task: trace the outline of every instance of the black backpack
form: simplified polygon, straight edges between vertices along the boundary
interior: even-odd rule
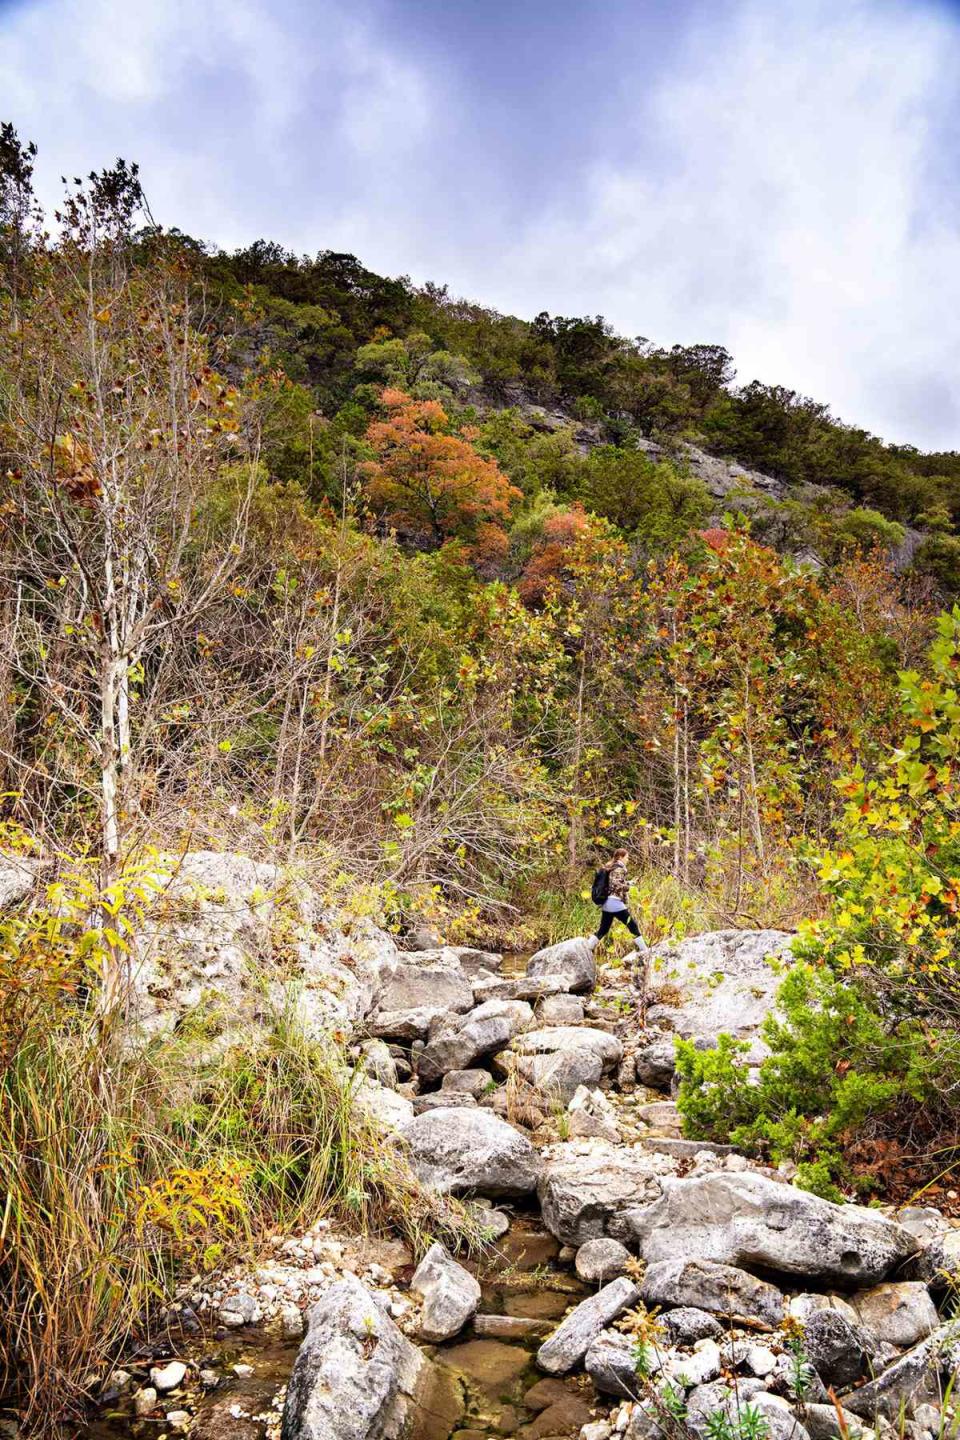
[[[609,897],[610,889],[610,880],[609,869],[601,868],[596,872],[591,889],[591,900],[598,905],[603,905]]]

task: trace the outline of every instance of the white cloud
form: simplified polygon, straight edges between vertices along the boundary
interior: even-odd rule
[[[955,78],[960,71],[960,27],[942,11],[861,3],[788,5],[751,0],[734,7],[732,23],[711,25],[691,35],[674,72],[660,75],[638,112],[637,147],[645,159],[615,168],[598,159],[583,191],[536,219],[504,263],[510,279],[496,288],[506,305],[547,304],[566,313],[603,310],[625,333],[646,333],[661,342],[712,340],[727,344],[738,361],[740,378],[784,382],[831,403],[836,413],[894,440],[960,448],[960,228],[937,190],[938,136],[956,103]],[[659,158],[655,177],[647,167],[651,142]]]
[[[346,244],[358,187],[368,191],[373,212],[378,190],[395,186],[431,118],[427,93],[415,65],[388,51],[364,19],[361,8],[344,0],[285,0],[267,5],[260,0],[134,0],[93,0],[81,7],[69,0],[39,0],[0,16],[0,96],[22,135],[39,143],[38,186],[48,205],[59,199],[58,177],[108,163],[119,153],[139,161],[153,209],[160,219],[230,247],[261,234],[316,249],[338,240]],[[386,215],[372,215],[382,236]]]
[[[0,106],[40,148],[43,198],[56,200],[58,173],[81,173],[120,154],[139,161],[156,215],[226,247],[263,235],[304,250],[349,248],[376,269],[448,282],[460,294],[519,313],[605,313],[622,333],[648,335],[659,343],[717,341],[733,350],[741,378],[782,382],[831,403],[836,413],[887,437],[933,447],[960,447],[960,232],[955,149],[945,137],[960,124],[960,17],[934,0],[727,0],[675,6],[669,58],[651,53],[633,82],[611,60],[606,133],[592,129],[592,158],[578,167],[564,158],[562,134],[537,145],[524,132],[523,99],[551,73],[552,29],[544,29],[543,74],[512,76],[516,145],[488,135],[485,85],[452,44],[441,58],[420,43],[415,4],[388,40],[383,16],[405,17],[398,0],[85,0],[30,0],[0,14]],[[569,114],[575,127],[584,98],[572,88]],[[636,25],[644,43],[645,6],[637,0]]]

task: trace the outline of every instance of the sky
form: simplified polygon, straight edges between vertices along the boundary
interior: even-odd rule
[[[48,206],[57,203],[60,174],[82,174],[123,157],[137,162],[156,219],[228,249],[265,236],[302,253],[347,249],[379,272],[448,284],[452,292],[518,315],[603,313],[620,332],[664,343],[721,342],[735,357],[739,379],[782,383],[830,404],[834,413],[893,442],[960,450],[960,0],[0,0],[0,115],[39,145],[38,188]]]

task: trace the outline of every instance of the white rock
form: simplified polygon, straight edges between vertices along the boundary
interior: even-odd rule
[[[435,1243],[427,1252],[410,1281],[410,1289],[421,1296],[423,1302],[420,1323],[420,1336],[431,1343],[453,1338],[476,1313],[481,1297],[480,1286],[476,1279],[453,1259],[441,1244]]]
[[[638,1242],[644,1259],[651,1264],[670,1257],[703,1258],[737,1266],[747,1264],[785,1273],[863,1283],[876,1282],[915,1253],[919,1245],[912,1235],[875,1212],[859,1206],[834,1204],[819,1197],[754,1173],[724,1174],[664,1181],[662,1198],[641,1209],[628,1211],[622,1218],[625,1233],[617,1237]]]
[[[187,1374],[187,1366],[181,1361],[174,1360],[161,1367],[153,1367],[150,1371],[150,1377],[151,1385],[158,1393],[162,1394],[175,1389],[181,1385]]]

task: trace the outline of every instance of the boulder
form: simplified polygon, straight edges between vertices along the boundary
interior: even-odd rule
[[[578,1250],[574,1262],[576,1274],[584,1282],[592,1284],[604,1284],[622,1273],[631,1259],[630,1252],[616,1240],[604,1237],[600,1237],[587,1241]]]
[[[452,1012],[468,1012],[473,1006],[474,1000],[472,987],[457,966],[448,965],[441,966],[401,965],[382,984],[376,1011],[368,1024],[371,1035],[401,1040],[421,1039],[426,1037],[432,1023]]]
[[[542,1168],[540,1159],[530,1142],[508,1123],[483,1108],[461,1109],[439,1108],[418,1116],[404,1126],[401,1132],[409,1147],[413,1169],[426,1184],[443,1193],[475,1192],[496,1197],[516,1197],[535,1190]]]
[[[565,1052],[585,1052],[598,1055],[604,1069],[612,1069],[618,1064],[622,1056],[622,1046],[619,1040],[607,1031],[585,1026],[552,1026],[527,1031],[516,1038],[511,1047],[514,1053],[524,1056]]]
[[[934,1335],[923,1341],[866,1384],[840,1396],[840,1402],[848,1410],[871,1423],[877,1415],[894,1422],[902,1412],[909,1418],[917,1404],[938,1395],[938,1348],[944,1332],[939,1329]]]
[[[643,1387],[637,1375],[634,1354],[634,1339],[615,1330],[603,1330],[592,1343],[586,1353],[584,1362],[585,1368],[599,1391],[606,1394],[638,1400]]]
[[[720,1374],[724,1364],[720,1347],[714,1338],[705,1338],[696,1344],[691,1354],[673,1354],[667,1356],[662,1372],[665,1380],[671,1380],[687,1389],[710,1382]]]
[[[358,1108],[362,1110],[386,1132],[398,1131],[414,1117],[414,1104],[404,1096],[364,1075],[353,1091],[353,1097]]]
[[[663,1177],[675,1174],[676,1162],[670,1158],[614,1145],[598,1140],[564,1142],[543,1151],[543,1170],[538,1189],[543,1221],[548,1230],[563,1243],[578,1246],[590,1239],[609,1234],[622,1241],[626,1238],[610,1228],[622,1213],[660,1195]]]
[[[467,946],[446,947],[454,954],[463,973],[471,980],[481,972],[494,973],[499,972],[503,963],[503,957],[501,953],[490,952]]]
[[[426,1253],[410,1282],[410,1289],[422,1297],[422,1305],[419,1334],[425,1341],[438,1342],[453,1338],[476,1313],[481,1299],[481,1289],[476,1279],[453,1259],[441,1244],[435,1242]]]
[[[646,1305],[691,1307],[772,1329],[778,1328],[784,1317],[784,1297],[776,1287],[732,1266],[705,1260],[676,1258],[660,1261],[648,1266],[641,1283],[641,1297]]]
[[[387,1044],[383,1040],[372,1039],[363,1042],[359,1048],[366,1074],[381,1085],[395,1090],[398,1080],[397,1063]]]
[[[584,1017],[583,1002],[576,996],[565,992],[539,999],[536,1006],[536,1019],[542,1027],[551,1027],[579,1025],[583,1023]]]
[[[307,1334],[299,1350],[288,1385],[282,1419],[281,1440],[397,1440],[405,1430],[426,1383],[429,1363],[419,1349],[401,1333],[377,1299],[350,1273],[329,1289],[310,1312]]]
[[[684,1038],[714,1044],[722,1032],[750,1042],[749,1062],[758,1063],[769,1051],[758,1035],[764,1020],[773,1007],[775,995],[782,978],[783,963],[789,959],[791,935],[775,930],[743,931],[727,929],[690,937],[678,942],[664,941],[652,951],[651,977],[655,988],[645,1017],[651,1026],[669,1028]],[[660,986],[665,998],[659,998]]]
[[[617,1232],[617,1238],[636,1241],[648,1263],[676,1257],[709,1259],[736,1266],[757,1266],[777,1272],[862,1284],[876,1283],[916,1252],[919,1243],[901,1227],[873,1211],[853,1205],[839,1205],[752,1172],[722,1173],[664,1182],[662,1198],[642,1208],[630,1210],[620,1218],[624,1233]]]
[[[585,937],[578,937],[542,949],[534,954],[527,963],[526,974],[531,979],[561,976],[568,982],[563,988],[572,992],[582,993],[593,989],[596,982],[596,963],[594,950]]]
[[[655,1129],[679,1133],[681,1122],[680,1115],[676,1103],[672,1101],[656,1101],[638,1106],[637,1111],[638,1118]]]
[[[635,1074],[638,1082],[651,1088],[662,1090],[669,1090],[675,1071],[675,1037],[671,1034],[657,1031],[641,1036],[635,1054]]]
[[[567,977],[563,975],[547,975],[537,978],[522,976],[481,975],[472,981],[475,1001],[479,1003],[489,999],[510,999],[528,1001],[537,1001],[547,996],[567,993]]]
[[[490,1000],[463,1015],[445,1016],[431,1028],[427,1044],[417,1059],[417,1072],[428,1083],[440,1079],[447,1071],[468,1069],[480,1057],[504,1046],[526,1025],[532,1023],[533,1013],[531,1007],[523,1002],[506,1000]]]
[[[697,1387],[687,1396],[685,1424],[694,1436],[705,1436],[715,1423],[710,1418],[719,1413],[729,1418],[734,1434],[739,1433],[738,1419],[743,1406],[755,1403],[756,1398],[764,1391],[763,1383],[759,1380],[748,1378],[739,1379],[735,1388],[722,1381],[714,1381]],[[805,1432],[801,1431],[793,1440],[804,1440]]]
[[[857,1293],[850,1298],[861,1322],[878,1341],[891,1344],[900,1349],[908,1349],[933,1333],[939,1323],[937,1311],[926,1285],[921,1282],[904,1281],[882,1284]]]
[[[418,1115],[430,1110],[457,1108],[472,1108],[476,1107],[477,1102],[474,1096],[462,1091],[440,1091],[415,1096],[412,1105],[412,1114]]]
[[[596,1137],[615,1143],[620,1140],[620,1129],[616,1111],[602,1091],[581,1085],[577,1088],[568,1105],[569,1133],[572,1138],[585,1138]]]
[[[582,1362],[589,1348],[604,1329],[624,1311],[637,1303],[639,1291],[635,1283],[625,1277],[619,1277],[576,1307],[539,1349],[536,1356],[539,1367],[553,1375],[566,1373]]]
[[[680,1306],[663,1314],[661,1323],[670,1342],[675,1345],[690,1346],[705,1338],[719,1338],[723,1333],[722,1327],[714,1316],[701,1309],[690,1306]]]
[[[441,1093],[448,1095],[452,1093],[462,1093],[470,1095],[477,1099],[492,1086],[491,1074],[487,1071],[479,1068],[461,1070],[453,1070],[445,1073],[441,1083]]]
[[[824,1308],[810,1315],[804,1326],[804,1351],[823,1383],[841,1389],[852,1385],[868,1371],[870,1357],[864,1334],[837,1310]]]
[[[590,1050],[560,1050],[552,1054],[516,1056],[511,1052],[502,1052],[496,1057],[499,1068],[520,1075],[540,1096],[541,1102],[549,1106],[567,1106],[579,1089],[596,1087],[603,1073],[603,1064],[599,1055]]]
[[[832,1404],[808,1404],[803,1407],[804,1424],[811,1440],[872,1440],[873,1433],[860,1418],[847,1411]]]

